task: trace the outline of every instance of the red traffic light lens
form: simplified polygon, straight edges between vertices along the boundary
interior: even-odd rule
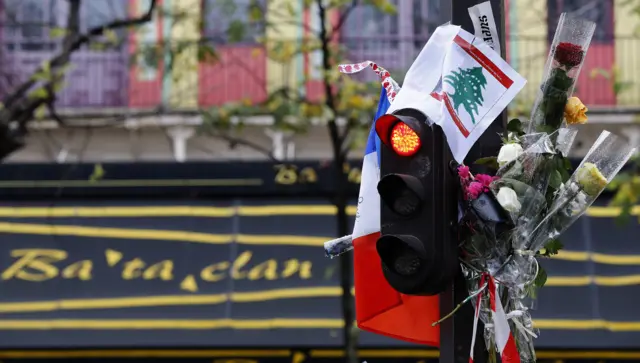
[[[392,148],[398,155],[405,156],[412,156],[421,148],[421,141],[419,135],[406,124],[402,122],[398,122],[392,129],[390,135],[390,143]]]

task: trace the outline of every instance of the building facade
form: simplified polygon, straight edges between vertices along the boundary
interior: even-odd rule
[[[124,115],[125,122],[87,134],[85,130],[58,130],[55,125],[42,122],[32,133],[27,147],[10,158],[14,162],[90,160],[201,160],[232,158],[254,159],[264,156],[249,149],[228,150],[228,144],[200,136],[195,128],[201,121],[196,110],[233,102],[260,102],[273,91],[284,86],[300,87],[310,99],[322,96],[320,54],[310,53],[278,60],[269,55],[259,38],[276,39],[284,47],[297,48],[319,21],[316,9],[303,9],[303,2],[296,0],[262,0],[268,26],[249,26],[237,40],[227,30],[238,21],[251,24],[250,0],[158,0],[162,10],[151,21],[135,31],[122,30],[117,34],[122,41],[106,49],[86,48],[75,53],[65,87],[57,98],[59,112],[89,122],[115,114]],[[628,2],[621,0],[505,0],[507,59],[529,82],[514,104],[515,108],[527,108],[535,97],[559,14],[567,10],[594,21],[598,26],[576,92],[592,110],[598,110],[581,136],[588,145],[606,122],[613,132],[628,134],[637,139],[634,110],[640,106],[639,38],[636,31],[640,24],[640,16],[631,12]],[[395,0],[396,14],[382,14],[369,6],[357,6],[336,36],[336,42],[343,46],[347,59],[354,61],[373,60],[390,70],[399,82],[435,28],[446,20],[438,0]],[[59,50],[60,42],[54,30],[65,26],[68,3],[62,0],[1,0],[0,55],[0,94],[6,94],[32,74],[33,70]],[[268,148],[275,148],[280,157],[309,158],[329,157],[328,140],[323,127],[314,128],[307,135],[289,135],[267,131],[269,122],[260,122],[244,131],[244,136]],[[87,29],[116,19],[140,14],[148,8],[150,0],[83,1],[82,29]],[[216,62],[207,61],[203,53],[215,47]],[[340,14],[335,11],[329,17],[334,23]]]

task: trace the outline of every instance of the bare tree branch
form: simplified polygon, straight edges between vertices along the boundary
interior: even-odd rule
[[[157,0],[152,0],[149,8],[147,12],[139,17],[130,19],[120,20],[113,21],[98,27],[93,28],[84,34],[80,34],[79,29],[79,19],[81,0],[69,0],[70,6],[67,28],[67,33],[63,45],[62,51],[48,62],[51,70],[56,69],[68,64],[72,53],[99,36],[103,35],[107,30],[114,29],[142,24],[151,20],[154,10],[156,6]],[[0,119],[0,124],[6,124],[10,119],[15,119],[17,113],[28,113],[30,116],[36,108],[45,102],[45,100],[36,98],[28,100],[27,102],[18,102],[24,99],[25,94],[38,82],[33,79],[29,79],[22,84],[11,94],[5,97],[3,102],[7,107],[7,112],[3,112],[2,116]],[[34,73],[42,72],[44,68],[40,67]]]
[[[359,2],[358,0],[352,0],[350,5],[344,10],[338,20],[338,21],[335,26],[332,27],[332,30],[330,35],[330,39],[334,37],[337,32],[340,32],[343,26],[347,20],[351,12],[358,6]]]
[[[275,157],[272,151],[258,144],[243,138],[235,137],[227,134],[219,133],[214,133],[216,134],[211,134],[211,136],[227,141],[232,149],[239,145],[245,146],[264,155],[274,162],[280,162],[282,161]]]
[[[54,105],[55,100],[54,89],[55,82],[60,80],[63,75],[62,68],[68,64],[72,54],[86,44],[104,34],[109,30],[138,25],[142,24],[151,20],[158,0],[151,0],[148,11],[138,17],[128,19],[112,21],[100,26],[92,28],[83,35],[80,31],[80,10],[83,0],[69,0],[69,12],[66,31],[61,51],[54,57],[37,69],[33,74],[51,74],[51,79],[45,81],[31,77],[20,85],[10,94],[4,97],[3,104],[5,108],[0,111],[0,137],[3,145],[0,149],[0,160],[23,145],[22,140],[27,131],[26,124],[34,118],[34,111],[44,104],[49,110],[53,118],[62,123],[62,119],[55,110]],[[44,83],[43,88],[48,94],[44,97],[28,97],[28,92],[40,83]]]

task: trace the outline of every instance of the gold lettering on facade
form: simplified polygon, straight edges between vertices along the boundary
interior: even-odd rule
[[[160,278],[160,279],[165,281],[169,281],[173,279],[173,269],[174,265],[173,261],[169,260],[164,260],[150,266],[144,271],[142,275],[143,279],[148,280]]]
[[[63,250],[53,249],[17,249],[11,251],[11,256],[19,259],[2,272],[2,280],[9,280],[13,278],[29,281],[44,281],[52,279],[58,275],[59,269],[53,264],[67,258],[67,252]]]
[[[278,278],[277,273],[277,269],[278,265],[276,259],[270,259],[257,265],[250,269],[248,276],[249,280],[257,280],[263,278],[270,280],[275,280]]]
[[[309,261],[303,261],[301,262],[297,259],[291,259],[286,261],[285,261],[283,270],[281,274],[281,278],[288,278],[292,276],[297,272],[299,272],[299,277],[302,279],[307,279],[311,278],[311,273],[312,263]]]
[[[228,275],[224,272],[215,272],[218,271],[224,271],[229,269],[230,265],[229,261],[222,261],[224,262],[215,263],[204,268],[201,272],[200,276],[202,280],[209,282],[216,282],[224,279]]]
[[[91,280],[92,274],[93,262],[90,260],[82,260],[71,264],[63,269],[61,274],[63,278],[67,279],[71,279],[76,278],[84,281]]]
[[[231,277],[234,279],[242,279],[247,277],[247,271],[241,271],[241,268],[245,266],[250,261],[253,253],[249,251],[245,251],[239,255],[235,260],[232,265],[231,272]]]
[[[305,167],[300,171],[299,180],[300,183],[316,183],[318,179],[316,171],[313,168],[309,167]]]
[[[126,280],[131,280],[139,277],[142,275],[142,271],[146,264],[144,261],[139,258],[135,258],[134,260],[128,261],[124,263],[124,267],[122,273],[122,278]]]
[[[275,167],[277,171],[275,177],[275,181],[277,184],[290,185],[295,184],[298,178],[296,170],[298,168],[294,165],[276,165]]]

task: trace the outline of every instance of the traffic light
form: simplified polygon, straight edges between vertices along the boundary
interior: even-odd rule
[[[426,117],[421,112],[411,109],[403,109],[381,117],[376,122],[376,131],[383,145],[381,149],[380,172],[381,177],[377,187],[381,200],[381,235],[377,242],[376,247],[381,260],[383,273],[386,279],[393,288],[401,293],[411,295],[436,295],[446,289],[459,269],[457,247],[449,237],[453,212],[450,199],[452,174],[444,161],[449,151],[443,132],[438,125],[428,125]]]

